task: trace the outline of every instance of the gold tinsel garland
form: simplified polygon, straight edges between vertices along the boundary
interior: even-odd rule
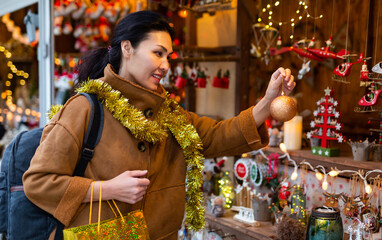
[[[204,228],[205,222],[205,211],[203,205],[203,196],[201,190],[202,183],[203,157],[201,153],[202,148],[202,142],[194,126],[189,123],[186,115],[178,104],[167,96],[158,113],[153,121],[146,119],[141,111],[129,103],[128,99],[123,96],[118,90],[114,90],[110,85],[100,80],[92,80],[83,83],[76,91],[79,92],[84,92],[97,95],[97,97],[112,114],[114,118],[120,121],[122,125],[129,129],[135,138],[153,143],[162,142],[167,136],[168,129],[169,129],[183,150],[185,159],[187,166],[186,180],[187,184],[186,189],[186,219],[187,227],[192,230],[198,230]]]

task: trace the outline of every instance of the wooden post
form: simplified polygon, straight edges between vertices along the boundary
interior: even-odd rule
[[[251,39],[250,34],[252,24],[247,13],[247,6],[249,6],[251,1],[245,0],[239,0],[237,8],[237,29],[236,56],[239,57],[239,61],[236,64],[235,105],[235,114],[238,114],[249,106],[249,73],[250,51],[250,43]]]

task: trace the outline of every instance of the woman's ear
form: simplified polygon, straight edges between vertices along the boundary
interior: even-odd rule
[[[133,49],[131,45],[131,42],[128,40],[126,40],[121,42],[121,49],[122,53],[125,58],[129,58],[132,53]]]

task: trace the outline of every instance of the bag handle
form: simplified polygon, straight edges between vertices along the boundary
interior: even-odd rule
[[[98,219],[97,232],[101,231],[100,230],[100,226],[101,210],[102,192],[102,185],[103,181],[100,181],[100,187],[99,204],[98,215]],[[93,196],[95,181],[93,181],[91,187],[91,195],[90,204],[89,221],[89,225],[91,224],[92,214]],[[114,200],[112,198],[112,201],[120,216],[123,222],[124,224],[125,222],[123,216]],[[109,205],[115,216],[116,218],[117,216],[117,215],[114,210],[109,201],[107,201]]]

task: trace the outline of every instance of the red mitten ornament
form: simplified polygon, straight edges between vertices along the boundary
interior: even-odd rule
[[[222,81],[223,83],[223,79],[221,78],[221,74],[222,70],[220,68],[217,73],[217,76],[214,77],[212,84],[212,86],[218,88],[222,88],[223,84]]]
[[[229,70],[227,70],[222,79],[222,88],[227,89],[229,88],[229,78],[230,74]]]
[[[187,81],[187,73],[185,68],[184,67],[182,72],[181,75],[176,78],[175,86],[179,89],[183,89],[186,85]]]
[[[206,86],[206,77],[204,71],[200,70],[198,70],[197,79],[197,87],[200,88],[205,88]]]

